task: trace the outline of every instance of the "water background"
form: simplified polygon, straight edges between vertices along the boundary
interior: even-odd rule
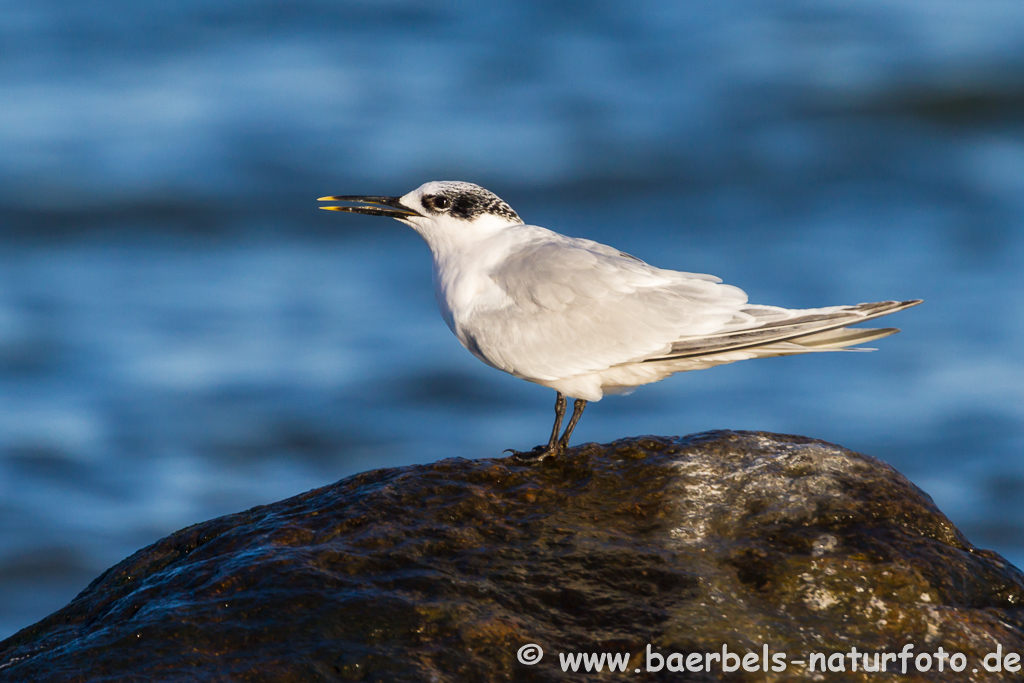
[[[1024,137],[1024,5],[1015,0],[677,3],[422,3],[401,1],[174,2],[7,0],[0,25],[0,638],[63,606],[106,567],[182,526],[289,496],[363,470],[458,457],[489,457],[543,441],[550,427],[553,393],[484,367],[459,345],[436,314],[426,245],[398,222],[317,211],[315,198],[327,194],[402,194],[430,179],[463,179],[483,184],[507,200],[527,221],[608,243],[664,267],[717,274],[763,303],[797,307],[922,297],[927,303],[889,320],[904,329],[873,354],[829,354],[741,363],[679,376],[590,406],[574,440],[603,442],[640,434],[678,435],[719,428],[768,430],[822,438],[887,460],[927,491],[972,541],[1024,566]]]

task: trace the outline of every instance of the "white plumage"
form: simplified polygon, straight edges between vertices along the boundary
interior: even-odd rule
[[[680,372],[753,358],[840,349],[893,334],[898,329],[846,329],[851,325],[917,305],[920,300],[883,302],[800,310],[748,304],[745,292],[713,276],[660,269],[606,245],[525,224],[507,204],[486,189],[466,182],[434,181],[400,197],[333,196],[321,200],[360,202],[371,206],[329,206],[324,209],[393,217],[409,225],[421,235],[432,251],[436,299],[444,319],[461,343],[483,362],[515,376],[557,390],[556,423],[549,443],[530,452],[536,458],[563,451],[586,402],[600,400],[605,393],[623,392]],[[576,398],[573,417],[561,439],[558,435],[565,406],[563,395]]]

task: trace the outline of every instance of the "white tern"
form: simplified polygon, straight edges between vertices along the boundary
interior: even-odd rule
[[[555,423],[548,443],[516,456],[538,459],[563,453],[587,402],[600,400],[605,393],[623,393],[673,374],[748,359],[842,349],[897,333],[898,328],[852,329],[848,326],[918,305],[920,300],[875,302],[810,309],[791,309],[747,303],[746,293],[714,276],[660,269],[614,248],[590,240],[570,237],[522,221],[514,210],[492,192],[469,182],[434,180],[401,197],[369,196],[328,196],[318,201],[361,203],[357,206],[326,206],[322,209],[396,218],[414,229],[426,242],[432,253],[435,296],[444,320],[462,344],[482,362],[515,376],[556,390]],[[564,432],[559,436],[568,396],[574,398],[574,410]]]

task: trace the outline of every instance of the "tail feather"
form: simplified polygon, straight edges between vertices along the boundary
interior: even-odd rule
[[[864,303],[846,307],[793,312],[793,317],[747,328],[707,336],[683,338],[674,343],[670,352],[662,356],[647,359],[643,362],[658,362],[715,355],[735,351],[769,347],[764,350],[769,353],[783,349],[792,349],[782,353],[795,353],[818,350],[836,350],[855,344],[869,342],[898,332],[898,328],[847,329],[852,325],[893,313],[920,304],[921,300]]]
[[[816,349],[841,349],[853,345],[866,343],[898,333],[900,328],[839,328],[841,329],[823,332],[795,338],[791,340],[795,344]]]

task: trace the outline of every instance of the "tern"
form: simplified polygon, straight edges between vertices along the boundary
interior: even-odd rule
[[[849,328],[853,325],[914,306],[922,300],[888,301],[799,310],[748,303],[747,293],[715,276],[661,269],[612,247],[590,240],[566,236],[539,226],[526,224],[506,202],[478,185],[460,181],[432,181],[403,196],[327,196],[318,200],[356,204],[319,207],[328,210],[394,218],[412,228],[425,240],[432,254],[435,297],[445,322],[466,349],[489,366],[556,391],[555,420],[548,442],[527,452],[511,451],[516,458],[541,459],[563,453],[587,403],[683,372],[749,359],[844,349],[897,333],[898,328]],[[567,405],[566,397],[574,398],[573,411],[564,432],[560,432]]]

